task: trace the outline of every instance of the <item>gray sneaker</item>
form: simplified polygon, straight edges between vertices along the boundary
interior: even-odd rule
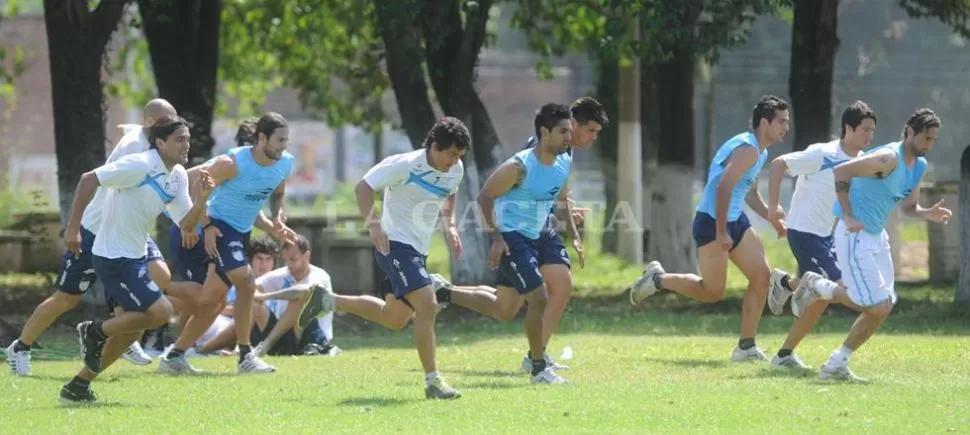
[[[463,396],[458,390],[451,387],[443,378],[439,377],[425,387],[425,397],[428,399],[457,399]]]
[[[774,269],[771,274],[770,286],[768,302],[769,309],[773,315],[781,315],[783,312],[785,304],[792,295],[794,293],[791,291],[782,284],[782,279],[788,275],[787,273],[778,269]]]
[[[856,376],[848,367],[847,364],[836,366],[830,366],[826,364],[821,367],[819,375],[820,380],[825,381],[841,381],[853,383],[868,383],[867,379]]]
[[[816,282],[824,277],[811,271],[804,273],[799,280],[799,284],[792,298],[792,312],[795,317],[800,317],[803,312],[810,306],[816,302],[820,297],[815,287]]]
[[[798,356],[793,353],[785,357],[781,357],[776,354],[771,361],[771,367],[777,369],[791,369],[810,370],[812,367],[804,363]]]
[[[746,349],[742,349],[736,346],[732,352],[731,361],[734,362],[763,361],[767,361],[768,359],[767,355],[762,348],[756,346]]]
[[[659,291],[654,282],[655,277],[665,273],[661,264],[657,261],[652,261],[647,266],[643,274],[633,285],[630,290],[629,298],[632,305],[640,305],[645,299]]]
[[[174,358],[164,357],[160,358],[158,367],[155,373],[170,375],[197,375],[202,374],[202,370],[196,369],[190,365],[185,355],[183,354]]]

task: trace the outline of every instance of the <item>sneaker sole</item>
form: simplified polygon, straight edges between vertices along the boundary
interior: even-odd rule
[[[310,287],[308,295],[301,310],[298,322],[301,328],[304,329],[313,321],[322,310],[322,289],[315,285]],[[316,311],[316,313],[310,314],[311,311]]]

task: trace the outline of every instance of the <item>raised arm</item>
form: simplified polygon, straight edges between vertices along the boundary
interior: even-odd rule
[[[716,189],[715,211],[716,229],[718,233],[727,233],[727,215],[734,188],[743,176],[745,172],[755,164],[760,155],[756,147],[744,145],[735,149],[727,160],[726,166]]]
[[[495,223],[494,208],[495,200],[506,193],[519,183],[524,179],[525,171],[524,167],[518,162],[513,161],[504,163],[494,172],[487,179],[478,196],[477,201],[481,209],[485,221],[486,229],[494,240],[502,240],[501,232]]]
[[[889,150],[886,150],[862,156],[838,166],[834,170],[835,187],[839,203],[845,218],[850,218],[854,220],[854,215],[849,198],[849,193],[851,186],[851,179],[855,177],[874,177],[881,178],[886,176],[894,170],[898,162],[896,152]]]

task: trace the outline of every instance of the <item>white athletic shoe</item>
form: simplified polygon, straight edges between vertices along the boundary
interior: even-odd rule
[[[755,346],[744,350],[739,347],[735,347],[732,353],[731,360],[734,362],[763,361],[768,361],[767,355],[763,349],[757,346]]]
[[[654,284],[654,278],[658,275],[666,273],[658,261],[652,261],[647,266],[642,276],[635,282],[631,288],[629,297],[632,305],[639,305],[648,297],[658,292],[659,289]]]
[[[558,364],[548,353],[544,353],[544,358],[546,362],[547,367],[556,370],[567,370],[570,368],[566,365]],[[521,367],[522,371],[526,373],[531,373],[532,369],[532,361],[527,355],[523,360]]]
[[[122,356],[123,359],[135,365],[148,365],[152,363],[152,358],[146,354],[139,341],[134,341],[129,347]]]
[[[268,364],[259,357],[256,353],[252,351],[244,357],[243,361],[239,362],[237,366],[239,374],[262,374],[273,373],[277,370]]]
[[[12,373],[18,376],[31,376],[31,351],[27,350],[16,352],[13,350],[18,342],[16,339],[10,346],[5,349],[5,357]]]
[[[429,277],[432,282],[432,291],[435,293],[437,302],[437,312],[439,313],[447,307],[449,303],[441,301],[445,298],[439,296],[440,292],[447,292],[451,290],[453,286],[446,278],[439,274],[430,274]]]
[[[567,380],[558,375],[552,367],[548,367],[538,374],[531,377],[532,384],[564,384],[568,382]]]
[[[821,367],[819,375],[820,380],[825,381],[841,381],[857,383],[868,383],[868,380],[857,376],[849,369],[847,364],[836,366],[831,366],[827,363]]]
[[[197,375],[202,374],[202,370],[197,369],[190,365],[185,354],[184,354],[174,358],[170,358],[164,357],[160,358],[158,367],[155,373],[170,375]]]
[[[775,315],[781,315],[783,312],[785,304],[792,295],[794,293],[791,291],[782,284],[782,279],[789,274],[779,269],[774,269],[771,274],[770,286],[768,304],[770,312]]]
[[[777,369],[793,369],[810,370],[812,367],[803,362],[798,356],[793,353],[785,357],[780,357],[776,354],[771,360],[771,367]]]
[[[799,284],[792,298],[792,311],[795,317],[800,317],[803,312],[810,306],[819,299],[819,294],[815,287],[817,282],[824,277],[816,273],[809,271],[803,274],[799,281]]]

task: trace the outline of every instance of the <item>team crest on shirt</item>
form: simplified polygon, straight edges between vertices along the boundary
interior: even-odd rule
[[[423,278],[429,278],[429,275],[427,271],[424,267],[420,267],[419,270],[419,272]]]
[[[237,249],[232,251],[232,255],[235,260],[240,262],[244,261],[245,257],[243,252],[242,251]]]

